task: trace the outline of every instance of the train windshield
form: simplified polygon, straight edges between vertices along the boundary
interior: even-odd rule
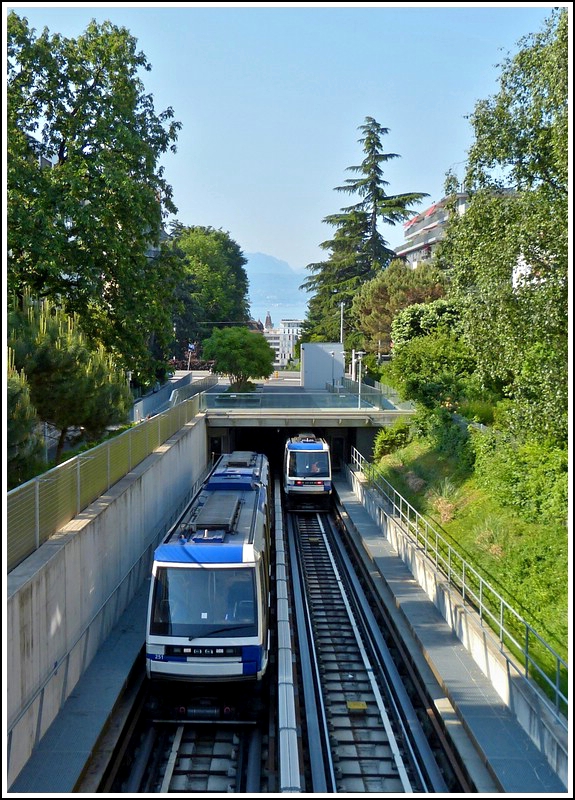
[[[196,637],[257,636],[255,568],[227,569],[198,567],[188,568],[158,567],[156,572],[150,629],[150,634]]]
[[[309,477],[326,478],[330,477],[329,458],[328,453],[324,451],[293,451],[289,453],[288,475],[291,477]]]

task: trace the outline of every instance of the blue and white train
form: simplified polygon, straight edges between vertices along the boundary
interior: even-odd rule
[[[239,681],[261,682],[268,664],[270,641],[270,552],[274,512],[272,484],[268,459],[265,455],[247,451],[238,451],[221,456],[200,490],[154,554],[146,634],[146,665],[148,677],[154,681],[209,683]]]
[[[325,439],[318,437],[312,433],[302,433],[287,439],[284,450],[283,473],[283,488],[287,510],[325,510],[329,508],[332,494],[332,476],[330,450],[329,446]]]

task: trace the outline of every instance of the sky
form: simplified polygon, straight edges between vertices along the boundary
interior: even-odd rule
[[[45,27],[72,39],[82,34],[91,19],[128,28],[153,69],[142,74],[146,92],[153,95],[156,114],[171,106],[175,119],[181,122],[176,154],[167,153],[161,161],[178,210],[176,217],[183,225],[209,226],[226,231],[244,253],[265,253],[284,262],[307,278],[306,265],[326,258],[319,244],[331,238],[335,230],[322,219],[359,199],[334,189],[357,175],[347,168],[362,164],[361,127],[369,116],[390,132],[382,139],[383,151],[400,156],[383,165],[387,193],[424,192],[430,196],[413,209],[415,214],[444,197],[445,175],[449,169],[461,179],[473,132],[468,118],[477,102],[498,93],[502,61],[518,52],[521,38],[541,31],[554,6],[570,3],[247,3],[3,3],[4,20],[9,9],[25,17],[39,35]],[[380,231],[393,249],[404,241],[402,225],[381,227]]]

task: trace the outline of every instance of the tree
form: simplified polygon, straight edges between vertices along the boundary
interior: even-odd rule
[[[471,148],[466,180],[471,200],[462,218],[452,214],[439,258],[450,268],[451,292],[462,312],[463,334],[474,355],[482,382],[500,383],[512,402],[507,419],[515,435],[566,446],[568,427],[568,184],[567,163],[568,141],[568,54],[567,9],[553,9],[541,33],[523,38],[518,55],[503,62],[498,95],[478,103],[471,118],[476,138]]]
[[[431,302],[411,304],[398,313],[394,318],[391,327],[391,333],[395,352],[396,350],[414,338],[428,335],[440,329],[457,333],[457,328],[460,322],[460,313],[453,303],[443,298]]]
[[[217,328],[208,339],[203,342],[203,352],[204,358],[215,361],[214,371],[218,374],[229,374],[232,387],[238,390],[244,390],[250,387],[250,378],[266,378],[272,373],[275,354],[263,335],[252,331],[244,327]]]
[[[387,374],[404,399],[416,401],[426,408],[432,410],[438,406],[443,406],[451,410],[456,407],[458,402],[466,398],[470,376],[475,372],[475,364],[473,356],[465,342],[451,331],[439,329],[428,335],[414,338],[400,347],[394,354],[392,361],[387,366]]]
[[[376,277],[380,271],[386,269],[395,255],[379,231],[378,223],[393,225],[408,218],[411,206],[428,195],[421,193],[407,193],[388,196],[384,188],[389,184],[383,177],[381,164],[400,156],[382,151],[381,139],[390,130],[381,126],[371,117],[366,117],[364,123],[359,129],[364,135],[358,140],[363,146],[365,158],[359,166],[350,166],[347,170],[356,173],[356,177],[347,180],[343,186],[336,187],[336,191],[359,195],[359,201],[322,220],[336,228],[333,239],[322,243],[319,247],[331,253],[327,261],[311,264],[306,267],[312,274],[300,287],[312,294],[308,307],[308,314],[303,336],[307,340],[319,335],[334,338],[331,329],[342,301],[349,307],[356,292],[363,283]],[[327,329],[322,327],[322,319],[328,320]]]
[[[168,149],[173,150],[180,123],[174,121],[172,108],[156,115],[151,95],[146,94],[138,71],[151,69],[146,57],[136,49],[136,41],[125,28],[91,22],[83,35],[74,40],[44,30],[37,38],[25,19],[10,11],[8,18],[7,166],[8,208],[8,287],[11,295],[22,297],[27,289],[33,296],[57,298],[69,314],[77,314],[86,335],[127,360],[144,361],[151,334],[159,340],[171,337],[171,311],[174,277],[165,263],[159,276],[150,254],[158,245],[163,214],[177,211],[158,160]]]
[[[132,397],[123,371],[115,369],[111,358],[100,345],[95,348],[88,347],[74,320],[45,299],[40,303],[29,303],[25,311],[13,308],[9,316],[15,368],[26,373],[31,403],[36,409],[39,419],[57,428],[59,433],[55,459],[57,463],[61,455],[70,428],[83,428],[88,439],[98,439],[108,426],[125,422],[132,403]]]
[[[568,184],[568,131],[569,117],[568,94],[568,13],[566,8],[557,8],[552,10],[541,32],[524,37],[518,42],[519,51],[513,58],[507,57],[501,66],[500,89],[495,96],[478,102],[471,117],[475,138],[470,150],[466,182],[470,187],[515,186],[518,190],[545,187],[552,194],[565,195]]]
[[[359,287],[352,302],[351,313],[355,325],[365,338],[365,350],[386,353],[390,352],[392,341],[391,332],[396,315],[413,304],[429,303],[443,296],[445,292],[445,276],[440,270],[428,263],[424,263],[415,269],[401,259],[394,259],[385,270]]]
[[[39,468],[42,446],[42,438],[37,434],[38,418],[36,411],[31,402],[29,387],[25,375],[14,368],[14,352],[9,349],[8,360],[7,405],[6,454],[7,458],[7,488],[11,489],[34,476]]]
[[[340,210],[343,213],[327,217],[326,221],[339,227],[346,222],[348,214],[365,213],[367,234],[364,244],[371,263],[371,271],[376,272],[378,268],[384,268],[395,255],[394,251],[390,250],[378,229],[378,222],[394,225],[407,219],[412,205],[419,202],[428,195],[424,193],[405,193],[397,195],[387,195],[385,189],[390,183],[383,178],[381,164],[400,157],[397,153],[383,153],[381,140],[390,130],[381,126],[371,117],[366,117],[364,123],[359,129],[364,135],[358,140],[363,146],[365,157],[361,165],[348,167],[347,171],[356,173],[357,177],[346,180],[344,186],[336,187],[336,191],[359,195],[361,199],[356,203]]]
[[[170,248],[178,255],[181,262],[182,279],[177,291],[181,309],[174,318],[179,349],[183,351],[189,342],[199,341],[210,334],[214,323],[228,322],[247,323],[249,319],[248,308],[248,279],[244,267],[247,262],[238,245],[227,232],[209,227],[196,226],[186,227],[178,223],[173,226]]]

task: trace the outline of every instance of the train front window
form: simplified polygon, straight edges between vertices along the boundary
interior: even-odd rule
[[[289,477],[315,477],[320,478],[325,477],[329,477],[329,462],[328,453],[324,451],[310,452],[291,452],[289,462]]]
[[[214,637],[238,635],[245,636],[257,635],[255,569],[191,568],[159,567],[156,574],[150,630],[151,634],[194,637]]]

